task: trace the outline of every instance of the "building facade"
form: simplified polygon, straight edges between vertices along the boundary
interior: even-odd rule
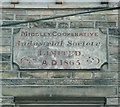
[[[39,2],[22,2],[15,0],[10,3],[6,2],[1,4],[1,44],[0,48],[1,66],[1,76],[2,92],[1,103],[2,107],[29,107],[50,106],[55,106],[55,107],[64,105],[86,107],[119,107],[119,64],[119,43],[120,39],[119,22],[119,9],[114,9],[115,7],[119,7],[119,3],[106,1],[107,2],[81,2],[69,3],[60,0],[53,2],[49,4],[48,2],[42,4]],[[18,59],[20,58],[16,58],[16,54],[21,58],[23,53],[29,55],[29,51],[34,57],[35,53],[29,46],[25,48],[28,52],[24,51],[23,47],[28,44],[23,42],[31,40],[38,40],[38,37],[33,37],[32,39],[19,37],[19,36],[23,30],[33,33],[34,31],[44,32],[43,36],[47,35],[49,30],[49,32],[60,32],[57,34],[55,33],[54,36],[58,35],[62,35],[63,31],[69,33],[77,32],[82,31],[80,32],[88,33],[92,36],[94,32],[100,32],[100,38],[101,45],[103,42],[103,47],[96,52],[91,52],[92,51],[96,50],[96,48],[86,47],[90,50],[90,54],[98,54],[93,56],[99,56],[100,54],[100,59],[104,60],[104,55],[106,59],[99,69],[95,65],[88,65],[86,63],[80,66],[84,67],[82,69],[77,66],[72,67],[73,62],[66,62],[65,61],[63,65],[67,63],[66,67],[61,66],[61,67],[52,68],[47,65],[47,67],[41,65],[39,69],[37,65],[28,65],[24,66],[24,63],[30,64],[32,62],[29,62],[30,58],[24,60],[23,65],[20,65]],[[96,42],[96,37],[89,37],[87,40],[84,36],[83,38],[84,41],[90,41],[85,45],[88,46],[92,41]],[[39,38],[47,47],[46,42],[54,40],[54,37],[49,38],[43,37],[44,38]],[[64,37],[58,39],[67,41],[68,40],[76,41],[75,37],[71,39],[71,38]],[[21,47],[16,47],[16,41],[20,43],[21,39]],[[76,46],[72,47],[76,49],[77,44],[68,43]],[[91,62],[96,59],[90,59],[86,62]],[[67,68],[68,63],[72,64]],[[66,51],[70,51],[69,49],[65,48]],[[87,51],[82,50],[83,54]],[[45,57],[45,58],[50,60],[49,57]],[[48,48],[41,50],[49,50]],[[76,56],[80,56],[76,52]],[[25,33],[24,36],[28,36]],[[36,34],[30,34],[34,36]],[[53,43],[49,43],[50,46]],[[80,46],[83,43],[79,43]],[[47,64],[44,61],[43,64]],[[57,62],[53,62],[53,66],[54,64]],[[38,61],[37,59],[34,64]],[[57,40],[55,38],[55,43]],[[83,34],[80,35],[85,36]],[[96,67],[90,67],[94,66]]]

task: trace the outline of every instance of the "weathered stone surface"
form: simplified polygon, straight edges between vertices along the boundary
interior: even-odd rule
[[[10,51],[11,47],[9,46],[0,46],[0,53],[3,53],[1,52],[6,53],[10,53]]]
[[[107,98],[107,104],[105,105],[115,105],[113,106],[118,105],[118,98]]]
[[[14,45],[13,62],[17,64],[20,68],[21,69],[95,69],[100,69],[101,66],[107,61],[106,56],[106,36],[102,34],[99,30],[100,29],[22,29],[19,33],[14,35]]]
[[[0,53],[0,61],[10,61],[10,53]]]
[[[65,72],[67,71],[63,72],[64,71],[60,72],[56,71],[58,72],[49,72],[48,74],[48,78],[72,78],[72,73],[70,72]]]
[[[119,18],[118,14],[112,14],[110,15],[106,15],[106,20],[110,22],[118,21],[118,16]]]
[[[1,107],[15,107],[13,106],[14,102],[14,98],[9,96],[6,96],[2,97],[2,104],[3,106]]]
[[[3,46],[7,46],[11,45],[11,38],[9,37],[2,37],[2,42],[0,43],[1,47],[3,44]]]
[[[41,15],[16,15],[16,20],[31,20],[40,19],[41,17]]]
[[[81,16],[71,16],[69,17],[71,21],[75,21],[82,20]]]
[[[12,29],[10,28],[2,28],[2,34],[3,36],[6,35],[9,37],[11,35]]]
[[[95,16],[93,15],[82,15],[78,17],[81,17],[82,20],[95,20]]]
[[[117,46],[115,47],[119,47],[120,39],[119,37],[110,36],[109,39],[109,44],[114,47]]]
[[[2,14],[2,20],[14,20],[14,14]]]
[[[4,71],[7,70],[11,70],[11,66],[10,62],[3,62],[1,67],[3,68],[0,68],[1,69]],[[1,64],[1,63],[0,62],[0,64]]]
[[[39,71],[34,71],[32,72],[28,71],[24,71],[20,73],[21,78],[48,78],[47,72],[43,71],[45,72],[41,71],[43,72]]]
[[[110,63],[109,66],[109,70],[112,71],[119,71],[120,63]]]
[[[41,79],[35,78],[37,79],[3,79],[2,82],[3,85],[19,85],[17,86],[22,85],[30,86],[28,85],[33,86],[42,86],[46,85],[44,86],[50,86],[48,85],[55,86],[53,85],[58,86],[62,85],[65,86],[92,86],[90,87],[98,85],[100,86],[103,85],[107,85],[107,86],[111,85],[115,85],[119,84],[117,82],[117,80],[113,79],[68,79],[66,78],[62,79],[58,78],[50,79]]]
[[[25,15],[23,15],[17,14],[19,15],[15,15],[15,19],[18,20],[26,20],[27,19],[27,15],[23,14]]]
[[[106,66],[102,66],[101,70],[58,70],[19,70],[16,64],[13,65],[13,69],[11,69],[11,62],[8,62],[0,64],[0,69],[2,69],[2,75],[4,80],[7,80],[3,83],[7,85],[8,86],[3,86],[3,95],[18,96],[28,96],[37,95],[35,96],[43,95],[47,95],[74,96],[95,96],[100,97],[98,96],[109,97],[118,97],[118,89],[117,91],[119,78],[118,73],[120,65],[117,61],[120,60],[117,53],[117,48],[119,48],[119,35],[120,33],[117,27],[118,23],[118,13],[117,15],[115,11],[105,11],[101,12],[96,12],[91,14],[85,15],[81,15],[55,19],[49,21],[53,22],[55,21],[61,23],[61,22],[70,23],[71,21],[71,26],[74,28],[90,27],[94,27],[95,21],[98,21],[96,25],[99,28],[103,28],[99,30],[106,35],[108,27],[112,27],[108,29],[109,36],[109,45],[108,50],[110,54],[108,57],[109,62],[104,65]],[[52,16],[67,14],[72,13],[76,13],[85,11],[87,10],[75,9],[77,10],[71,9],[68,10],[58,9],[57,10],[53,9],[49,10],[45,9],[39,9],[41,10],[35,9],[3,9],[2,11],[3,19],[9,22],[13,21],[15,22],[26,20],[32,20],[40,18],[38,17],[44,18]],[[1,37],[10,37],[12,32],[14,35],[12,36],[16,36],[20,31],[20,28],[26,27],[31,27],[34,31],[33,27],[43,28],[41,26],[41,25],[45,27],[47,26],[48,28],[48,25],[44,24],[39,25],[39,22],[34,23],[28,23],[15,26],[9,26],[5,28],[3,28]],[[9,53],[10,53],[11,46],[2,46],[4,47],[0,47],[0,52]],[[61,28],[64,27],[64,28],[68,28],[68,24],[61,24],[57,27]],[[111,104],[111,102],[108,98],[107,102],[111,105],[118,100],[111,99],[115,100]],[[7,99],[3,101],[7,103],[9,103],[9,99]],[[54,23],[51,23],[49,27],[49,29],[53,25],[54,27]],[[36,85],[42,85],[40,84],[45,85],[42,87]],[[8,61],[9,57],[5,56],[7,57],[6,61]],[[109,107],[117,107],[114,105]],[[72,22],[76,20],[75,24]],[[82,23],[78,24],[81,20]],[[48,47],[44,49],[48,50]],[[23,87],[19,85],[24,85],[24,87]],[[38,38],[37,40],[42,40]],[[56,84],[60,86],[55,86]],[[54,29],[57,26],[55,25]],[[74,85],[75,86],[70,86],[70,85]],[[18,54],[22,54],[20,53],[18,52]],[[7,44],[7,42],[4,43]],[[102,49],[101,52],[103,52]],[[90,23],[88,22],[91,21]],[[52,37],[51,40],[53,39]],[[51,87],[49,86],[52,85]],[[67,85],[69,86],[64,86]],[[12,104],[14,103],[13,101]]]
[[[120,61],[120,57],[118,55],[119,53],[112,55],[109,56],[109,62],[114,63],[119,63]]]
[[[118,79],[118,73],[112,72],[93,72],[93,76],[92,77],[93,79],[97,78],[98,79]]]
[[[19,33],[19,32],[21,28],[14,28],[13,30],[13,34],[15,34]]]
[[[69,28],[69,23],[63,22],[58,22],[58,28]]]
[[[2,71],[2,76],[1,76],[3,79],[8,78],[12,78],[10,79],[17,78],[18,77],[18,73],[16,72],[10,72],[4,71],[3,73]]]
[[[107,34],[107,28],[99,28],[99,29],[103,34]]]
[[[80,22],[76,21],[75,22],[71,22],[70,24],[70,28],[93,28],[94,26],[94,22],[90,21],[78,21]]]
[[[119,54],[120,50],[119,46],[113,45],[115,46],[109,46],[109,54],[112,55],[116,55],[119,56],[116,54]]]
[[[54,10],[44,10],[46,9],[35,10],[31,9],[30,11],[30,9],[26,11],[27,15],[53,15],[54,14]]]
[[[86,72],[88,71],[84,72],[85,71],[81,72],[75,72],[74,74],[74,78],[85,79],[92,79],[93,78],[92,75],[93,75],[92,72]]]
[[[96,27],[116,27],[116,22],[111,22],[101,21],[97,21],[96,23]]]
[[[43,28],[56,28],[56,22],[53,22],[49,21],[47,22],[40,22],[30,23],[30,28],[34,27]]]
[[[21,27],[23,28],[26,27],[24,28],[28,27],[28,23],[20,23],[23,21],[3,21],[3,25],[6,25],[12,28],[13,27]],[[16,23],[17,23],[17,24],[16,25]]]
[[[99,21],[97,20],[101,20],[105,21],[106,19],[106,15],[102,14],[104,15],[97,14],[95,15],[94,16],[94,20]]]
[[[120,32],[118,28],[109,28],[109,35],[117,35],[115,36],[120,35]]]
[[[7,87],[3,86],[3,95],[21,96],[32,96],[47,95],[56,95],[60,96],[58,95],[63,96],[88,96],[86,97],[91,96],[98,96],[96,97],[104,96],[102,97],[107,96],[108,98],[108,96],[112,97],[110,96],[115,96],[116,94],[116,88],[114,87],[105,87],[107,86],[100,87],[102,86],[98,87],[100,86],[94,87],[80,87],[76,86],[78,87],[48,87],[50,88],[46,87],[30,87],[32,88],[28,87]]]

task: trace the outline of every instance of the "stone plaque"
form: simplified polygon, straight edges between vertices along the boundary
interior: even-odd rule
[[[17,64],[18,65],[20,69],[100,69],[102,65],[106,62],[107,62],[106,53],[106,46],[107,48],[106,41],[106,35],[102,33],[99,29],[88,28],[74,29],[48,29],[31,28],[27,29],[21,29],[18,33],[13,35],[14,44],[13,49],[13,63]]]

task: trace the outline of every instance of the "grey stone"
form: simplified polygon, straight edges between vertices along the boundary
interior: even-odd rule
[[[110,36],[109,39],[109,45],[110,45],[116,48],[116,47],[120,48],[119,47],[120,38],[118,37]]]
[[[74,87],[76,86],[72,87],[65,87],[59,86],[61,87],[53,86],[55,87],[51,86],[53,87],[48,86],[47,88],[47,86],[45,87],[19,87],[18,86],[10,87],[3,86],[3,95],[18,96],[34,96],[47,95],[66,96],[77,96],[75,97],[79,96],[77,97],[82,96],[90,96],[105,97],[105,96],[109,97],[114,96],[116,95],[116,91],[115,87],[98,86],[94,87],[89,86],[89,87],[84,86],[80,87],[78,86]]]
[[[94,20],[99,21],[100,20],[104,21],[105,20],[107,15],[101,14],[95,14],[94,16]]]
[[[120,35],[120,30],[116,28],[109,28],[109,35]]]
[[[2,46],[10,46],[11,44],[11,38],[9,37],[2,37],[2,42],[0,44]]]
[[[101,21],[97,21],[96,23],[96,27],[116,27],[116,22],[111,22]]]
[[[1,69],[4,71],[9,70],[11,70],[11,66],[10,62],[2,62],[2,66],[1,67],[3,68],[0,68]]]
[[[13,62],[17,64],[20,68],[21,69],[94,69],[92,68],[100,69],[101,65],[105,63],[107,61],[106,56],[106,35],[102,34],[99,30],[99,29],[53,29],[41,29],[37,28],[35,29],[29,28],[31,29],[23,29],[18,33],[14,35]]]
[[[69,23],[63,22],[58,22],[58,28],[69,28]]]
[[[92,21],[75,21],[70,23],[70,28],[94,28],[94,22]]]
[[[14,18],[14,14],[2,14],[2,20],[13,20]]]
[[[113,98],[115,97],[111,98],[107,98],[107,104],[105,105],[118,105],[118,98]]]
[[[10,61],[10,53],[3,53],[1,54],[0,52],[0,59],[3,61]]]
[[[52,22],[48,21],[49,22],[38,22],[30,23],[30,28],[34,27],[43,28],[56,28],[56,22]]]
[[[109,79],[109,82],[108,79],[66,79],[68,78],[64,79],[57,78],[55,79],[39,79],[35,78],[37,79],[3,79],[2,82],[3,85],[23,85],[30,86],[28,85],[33,86],[35,85],[40,86],[45,86],[43,85],[47,86],[51,85],[52,86],[62,86],[60,85],[65,86],[92,86],[90,87],[94,86],[99,85],[99,86],[104,85],[109,85],[107,86],[112,85],[117,85],[117,80],[113,79]]]
[[[4,37],[6,34],[9,38],[12,32],[12,29],[10,28],[2,28],[2,36]]]

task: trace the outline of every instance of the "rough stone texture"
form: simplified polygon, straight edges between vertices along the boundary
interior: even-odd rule
[[[63,22],[58,22],[58,28],[69,28],[69,23]]]
[[[93,28],[94,26],[94,22],[89,21],[91,22],[88,21],[83,21],[85,22],[81,21],[77,22],[79,21],[75,22],[71,22],[70,24],[70,28]]]
[[[48,24],[48,22],[39,22],[23,24],[14,26],[4,27],[2,29],[2,35],[1,35],[4,39],[3,44],[10,44],[10,40],[9,38],[13,32],[13,34],[15,34],[19,32],[20,28],[30,28],[28,27],[35,28],[33,27],[42,28],[52,28],[50,27],[56,28],[54,27],[63,28],[93,28],[98,27],[96,28],[101,28],[101,31],[105,33],[106,35],[108,30],[109,41],[107,45],[109,46],[109,53],[108,57],[109,63],[104,66],[103,66],[101,70],[62,70],[57,71],[57,70],[42,70],[37,71],[31,70],[32,71],[26,70],[19,70],[19,68],[15,65],[11,66],[10,57],[10,55],[6,55],[6,53],[10,53],[11,46],[6,46],[0,47],[0,52],[4,52],[3,56],[0,56],[5,62],[4,63],[0,63],[0,66],[3,72],[2,73],[4,87],[3,85],[3,95],[12,96],[21,96],[21,95],[25,96],[36,95],[36,96],[41,95],[47,95],[45,94],[52,95],[50,94],[57,95],[61,95],[84,96],[95,96],[100,97],[98,96],[107,97],[113,97],[113,101],[112,104],[109,98],[106,102],[110,105],[119,103],[114,100],[114,98],[119,96],[118,95],[118,68],[120,65],[118,55],[118,51],[119,46],[118,45],[120,41],[119,35],[120,33],[117,27],[118,27],[118,18],[117,11],[107,11],[105,12],[98,12],[90,14],[84,15],[73,16],[51,20],[50,19]],[[2,17],[3,23],[19,22],[21,21],[38,19],[39,18],[45,18],[49,16],[61,15],[71,13],[82,12],[87,10],[71,9],[73,10],[62,10],[56,9],[58,10],[52,9],[54,10],[36,9],[3,9],[2,11],[3,15]],[[11,101],[6,98],[5,97],[4,103]],[[45,85],[46,83],[46,87],[36,86],[35,88],[35,85]],[[71,87],[70,85],[75,85],[77,86],[75,87]],[[10,107],[5,105],[2,107]],[[10,86],[14,84],[14,87]],[[59,87],[58,87],[54,85],[59,85]],[[4,56],[8,59],[3,58]],[[68,87],[64,85],[69,85],[69,86]],[[111,107],[115,107],[116,106],[109,106]],[[50,22],[54,21],[54,23]],[[24,87],[21,85],[25,85]],[[48,85],[52,85],[51,87]],[[14,29],[13,31],[11,30]],[[9,102],[12,103],[14,102]]]
[[[96,23],[96,27],[116,27],[116,23],[114,22],[110,22],[102,21],[104,22],[100,21],[97,21]]]
[[[2,14],[2,19],[5,20],[14,20],[14,14]]]
[[[0,54],[0,61],[4,61],[2,62],[6,61],[10,61],[10,54],[8,53],[2,53],[4,54]]]
[[[82,87],[84,86],[80,87],[62,87],[64,86],[59,87],[55,86],[56,87],[51,86],[53,87],[47,86],[49,87],[26,87],[28,86],[24,87],[12,87],[8,86],[8,87],[3,86],[3,95],[14,96],[32,96],[47,95],[56,95],[60,96],[58,95],[63,96],[79,96],[77,97],[82,96],[87,96],[85,97],[89,96],[87,97],[93,96],[93,92],[94,94],[94,96],[100,97],[109,96],[107,97],[117,96],[116,89],[113,87],[105,87],[107,86],[100,87],[102,86],[94,87]],[[107,93],[104,93],[105,92]]]
[[[21,72],[21,76],[20,74],[21,78],[47,78],[47,72],[43,71],[35,71],[37,72],[33,71],[34,72],[27,71],[23,71],[25,72]]]
[[[116,36],[120,35],[120,32],[118,28],[109,28],[109,35],[116,35]]]
[[[7,35],[9,37],[10,36],[12,31],[11,28],[2,28],[2,36]]]
[[[43,28],[56,28],[56,22],[52,22],[48,21],[49,22],[40,22],[30,23],[30,28],[34,27]]]
[[[4,79],[5,78],[9,78],[13,79],[14,78],[18,78],[18,73],[16,72],[7,72],[5,71],[1,73],[2,75],[0,77],[2,77]]]
[[[7,44],[7,46],[11,45],[11,41],[9,40],[12,39],[8,37],[4,38],[6,37],[2,37],[2,43],[0,43],[0,45],[6,46]]]
[[[6,53],[10,53],[10,46],[0,46],[0,52]]]
[[[110,35],[109,40],[109,45],[113,46],[113,47],[117,46],[115,47],[120,47],[119,45],[120,39],[119,37],[112,36],[112,38]]]
[[[2,71],[11,70],[11,66],[10,62],[3,62],[1,68],[2,66],[2,70],[4,70]]]

